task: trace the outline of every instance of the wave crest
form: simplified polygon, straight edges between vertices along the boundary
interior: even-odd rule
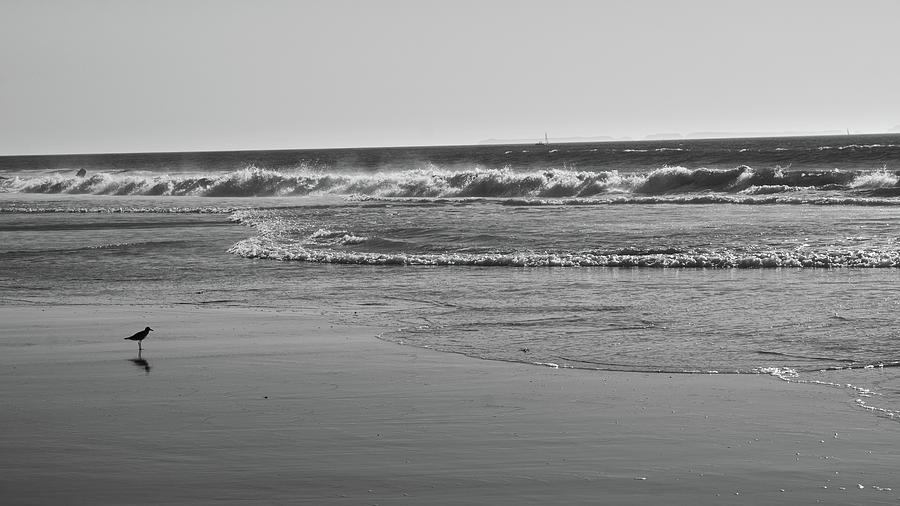
[[[892,173],[885,170],[858,175],[850,182],[849,187],[856,189],[877,189],[897,187],[900,182],[900,176],[896,173]]]
[[[717,192],[727,194],[743,193],[751,195],[809,189],[845,191],[897,188],[899,176],[884,170],[876,172],[819,171],[815,172],[786,171],[780,168],[756,169],[744,165],[731,169],[690,169],[682,167],[663,167],[645,174],[623,174],[617,171],[578,171],[564,168],[524,171],[508,169],[484,169],[450,170],[433,167],[423,169],[369,173],[329,173],[318,169],[302,168],[288,171],[250,167],[218,175],[157,175],[146,173],[98,173],[88,177],[59,174],[31,177],[16,177],[0,180],[0,191],[22,193],[51,193],[119,195],[198,196],[223,197],[337,195],[362,195],[376,197],[436,198],[584,198],[602,195],[661,195]]]

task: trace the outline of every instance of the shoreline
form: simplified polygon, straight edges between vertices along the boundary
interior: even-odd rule
[[[119,306],[8,306],[0,308],[1,427],[0,498],[4,504],[178,504],[214,501],[314,504],[645,504],[649,502],[716,504],[816,503],[831,504],[896,504],[899,498],[900,424],[864,412],[844,390],[751,375],[696,375],[592,371],[483,360],[376,339],[379,328],[338,324],[320,307],[300,311],[123,305]],[[149,370],[137,362],[137,345],[122,339],[147,324],[154,328],[141,355]]]

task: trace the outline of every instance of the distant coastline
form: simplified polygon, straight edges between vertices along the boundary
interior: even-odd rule
[[[586,137],[570,137],[550,138],[550,143],[575,143],[598,142],[624,142],[636,140],[630,137],[594,136]],[[492,138],[483,140],[477,142],[478,145],[509,144],[527,144],[544,143],[544,138],[514,139],[500,139]]]
[[[718,132],[714,131],[696,132],[685,134],[671,132],[650,134],[641,138],[629,137],[598,136],[578,137],[562,137],[556,138],[550,137],[550,144],[593,142],[629,142],[673,140],[698,140],[703,139],[752,138],[796,137],[819,136],[830,136],[847,135],[847,131],[837,130],[825,130],[823,131],[796,131],[774,132]],[[543,143],[542,139],[536,137],[528,139],[502,139],[492,138],[479,141],[477,145],[512,144],[524,144]],[[892,133],[900,133],[900,125],[884,133],[850,133],[854,135],[880,135]]]

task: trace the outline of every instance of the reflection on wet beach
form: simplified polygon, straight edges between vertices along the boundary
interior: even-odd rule
[[[136,366],[144,370],[146,374],[150,374],[151,367],[148,361],[142,357],[142,353],[140,350],[136,358],[127,359],[131,362]]]

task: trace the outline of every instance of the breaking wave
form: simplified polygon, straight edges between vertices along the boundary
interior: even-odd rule
[[[368,173],[327,172],[315,169],[277,170],[253,167],[216,175],[164,175],[145,173],[97,173],[87,177],[64,174],[22,176],[0,179],[0,191],[18,193],[229,197],[272,196],[359,195],[374,197],[435,198],[585,198],[622,195],[655,196],[717,192],[732,195],[766,195],[804,190],[842,192],[884,190],[900,192],[900,178],[896,173],[885,171],[789,171],[781,169],[755,169],[745,165],[730,169],[689,169],[681,167],[663,167],[647,173],[621,173],[617,171],[579,171],[568,169],[529,170],[487,169],[450,170],[438,168]]]

